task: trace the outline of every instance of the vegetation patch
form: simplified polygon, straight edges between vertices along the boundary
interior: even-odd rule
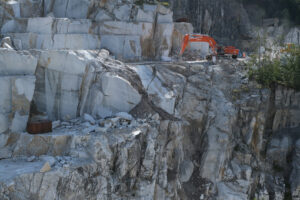
[[[276,58],[272,59],[268,57],[263,57],[260,61],[257,59],[257,55],[252,57],[251,61],[249,63],[248,73],[250,79],[254,79],[265,87],[269,87],[270,88],[277,85],[281,85],[298,90],[300,90],[300,47],[295,45],[285,50],[281,55]]]
[[[161,1],[149,0],[136,0],[134,3],[139,6],[143,6],[145,4],[150,4],[154,5],[156,4],[160,4],[166,7],[170,7],[170,6],[169,2],[165,1]]]

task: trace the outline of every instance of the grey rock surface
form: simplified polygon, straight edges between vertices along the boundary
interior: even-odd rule
[[[94,51],[74,51],[70,52],[58,51],[41,52],[34,51],[35,55],[39,56],[38,69],[45,66],[50,69],[60,70],[55,63],[59,63],[56,56],[62,56],[65,61],[73,64],[72,76],[81,76],[82,81],[78,103],[73,109],[71,103],[65,104],[65,113],[71,115],[74,108],[80,108],[70,119],[66,118],[55,126],[53,133],[34,135],[19,132],[2,135],[0,151],[8,155],[1,158],[4,165],[13,169],[25,162],[24,169],[17,174],[5,175],[6,168],[0,169],[2,198],[18,199],[22,193],[22,199],[30,199],[33,195],[40,199],[81,199],[83,194],[88,199],[197,199],[249,199],[252,195],[258,198],[276,195],[276,199],[282,199],[285,190],[284,177],[285,170],[293,169],[287,180],[291,185],[291,194],[297,199],[299,184],[297,178],[297,155],[298,141],[297,128],[282,138],[282,129],[274,129],[275,134],[268,145],[264,142],[266,122],[269,110],[267,105],[277,103],[275,109],[281,109],[281,104],[287,96],[283,95],[276,97],[276,101],[270,102],[270,91],[258,88],[252,81],[247,90],[243,90],[242,72],[243,64],[238,61],[223,61],[214,66],[207,63],[178,63],[126,64],[112,60],[106,51],[101,51],[97,58]],[[126,99],[128,94],[131,94],[126,102],[135,102],[136,108],[113,114],[114,109],[123,104],[121,100]],[[286,105],[286,109],[297,110],[298,93],[291,91],[291,98]],[[105,120],[101,116],[105,109],[96,114],[95,109],[101,109],[101,105],[111,109]],[[57,86],[67,88],[73,84],[54,82]],[[109,95],[120,94],[124,90],[127,94],[115,99]],[[93,117],[87,115],[83,118],[76,118],[81,112],[90,113]],[[264,160],[261,153],[265,148],[269,160]],[[21,184],[29,185],[38,184],[37,188],[28,189]],[[69,72],[67,64],[61,72],[64,76]],[[36,75],[38,82],[43,82],[42,76]],[[145,113],[159,113],[157,118]],[[52,115],[53,119],[58,119],[60,115]],[[292,155],[292,162],[285,160]],[[35,93],[41,88],[38,83]],[[35,159],[25,159],[33,155]],[[36,106],[42,106],[37,100]],[[296,152],[291,151],[295,145]],[[52,56],[48,64],[48,56]],[[38,182],[42,176],[43,182]],[[174,98],[173,102],[167,99]],[[42,188],[51,188],[46,191]],[[172,91],[172,96],[167,96]],[[110,100],[103,101],[106,97]],[[122,68],[122,74],[118,73]],[[97,65],[92,64],[99,61]],[[70,99],[65,102],[74,101]],[[88,183],[89,187],[83,185]]]
[[[247,10],[235,0],[206,1],[173,1],[174,15],[170,9],[158,4],[139,4],[132,0],[43,0],[31,1],[23,0],[13,1],[7,0],[0,3],[1,34],[11,37],[3,40],[0,51],[0,199],[20,200],[111,199],[168,199],[172,200],[191,199],[219,200],[236,199],[283,199],[288,196],[295,200],[300,198],[299,159],[300,92],[280,86],[274,90],[264,89],[255,82],[246,79],[246,60],[219,59],[214,63],[207,61],[192,62],[170,61],[171,52],[177,52],[184,34],[194,32],[192,25],[184,22],[173,23],[172,19],[185,14],[178,11],[190,10],[190,15],[197,16],[192,21],[201,32],[224,38],[224,44],[230,36],[246,41],[252,35]],[[25,131],[28,119],[48,119],[52,121],[53,132],[31,135]],[[288,30],[285,40],[294,42],[298,29]],[[285,33],[279,29],[262,30],[274,35]],[[125,63],[116,59],[131,61],[150,60],[136,63]],[[169,61],[161,62],[153,59]]]

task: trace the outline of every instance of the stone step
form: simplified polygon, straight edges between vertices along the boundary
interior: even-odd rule
[[[62,188],[58,186],[60,181],[64,182],[72,182],[73,178],[75,178],[80,181],[74,185],[77,185],[75,190],[70,193],[78,192],[78,184],[85,182],[86,184],[88,179],[93,179],[89,173],[96,174],[97,165],[90,160],[84,159],[79,159],[68,157],[51,157],[47,157],[33,158],[32,160],[24,158],[0,160],[0,199],[32,199],[33,195],[37,199],[56,199],[58,192],[56,191]],[[85,191],[79,191],[85,195]],[[71,194],[62,194],[66,196]],[[67,197],[62,197],[63,199],[67,199]],[[69,185],[64,187],[69,188]],[[83,173],[89,171],[87,174]],[[78,173],[79,170],[82,173]]]
[[[13,76],[18,75],[22,76],[27,75],[34,75],[37,65],[37,58],[30,54],[30,52],[26,51],[19,51],[19,52],[14,50],[2,48],[0,48],[0,76]]]
[[[153,47],[154,44],[151,43],[150,38],[144,39],[143,40],[144,36],[132,35],[102,35],[102,36],[91,34],[47,34],[25,33],[8,33],[3,35],[6,36],[11,37],[11,38],[16,49],[21,50],[37,49],[46,50],[93,50],[100,49],[104,48],[108,50],[118,59],[124,60],[133,61],[141,60],[143,57],[148,58],[155,55],[155,51]]]
[[[5,8],[10,11],[9,15],[13,17],[31,17],[52,16],[60,18],[84,19],[89,18],[97,21],[114,20],[122,20],[127,21],[131,20],[140,21],[154,22],[156,14],[157,13],[163,14],[157,18],[159,20],[164,20],[172,21],[172,12],[164,7],[160,5],[150,5],[144,4],[143,9],[138,7],[133,4],[133,1],[122,4],[119,2],[106,2],[96,3],[92,0],[79,0],[73,1],[51,0],[37,0],[33,1],[21,0],[16,1],[10,1],[2,3]],[[136,12],[136,17],[131,15]]]
[[[123,59],[129,61],[136,61],[145,58],[147,59],[162,56],[167,57],[170,53],[172,42],[172,37],[174,25],[173,23],[158,23],[155,30],[153,23],[143,22],[128,22],[116,21],[94,22],[88,19],[78,19],[74,20],[68,19],[46,17],[44,18],[37,18],[19,19],[7,21],[2,27],[1,31],[4,36],[9,36],[13,38],[13,42],[17,49],[71,49],[75,50],[80,49],[94,49],[105,48],[112,52],[117,59]],[[100,37],[101,39],[101,46],[100,43]]]
[[[65,123],[69,125],[67,125],[62,128],[54,129],[53,132],[44,134],[30,134],[26,132],[11,133],[7,135],[6,140],[6,145],[0,148],[0,152],[6,152],[6,154],[3,153],[2,156],[7,155],[6,158],[23,156],[39,156],[43,155],[60,156],[71,155],[79,152],[75,149],[83,146],[87,146],[87,142],[89,141],[90,135],[88,135],[89,131],[94,131],[96,127],[90,126],[92,127],[78,126],[72,129],[71,124]],[[74,155],[77,157],[88,157],[86,153],[87,149],[84,149],[80,155]]]
[[[93,155],[95,148],[95,144],[100,142],[103,147],[108,145],[108,140],[111,146],[115,143],[119,145],[129,139],[131,140],[135,138],[134,131],[139,130],[139,134],[141,133],[146,134],[147,130],[147,124],[143,124],[142,121],[133,120],[129,121],[119,117],[109,118],[105,120],[95,121],[95,124],[91,124],[87,121],[83,121],[79,118],[66,122],[59,123],[54,121],[53,125],[58,126],[53,128],[53,132],[44,134],[29,134],[25,132],[11,133],[0,135],[1,142],[0,145],[0,160],[5,159],[23,156],[40,156],[44,155],[53,156],[70,156],[78,158],[86,158],[84,159],[92,158],[96,159]],[[104,125],[100,127],[99,122]]]
[[[2,34],[11,33],[26,33],[49,34],[95,34],[104,35],[102,34],[111,35],[135,35],[144,36],[144,38],[152,36],[153,32],[153,23],[141,22],[134,22],[114,21],[96,22],[89,19],[73,19],[63,18],[41,17],[35,18],[18,18],[9,20],[2,26],[1,31]]]
[[[13,42],[15,46],[18,50],[37,49],[47,49],[52,50],[61,49],[84,50],[88,50],[100,49],[100,38],[98,35],[88,34],[47,34],[25,33],[6,33],[5,36],[11,37]]]

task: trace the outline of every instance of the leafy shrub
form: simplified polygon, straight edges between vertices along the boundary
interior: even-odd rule
[[[144,4],[144,0],[139,0],[135,1],[136,6],[137,5],[141,5],[140,6]]]
[[[250,78],[254,79],[264,86],[267,87],[271,87],[277,84],[280,84],[300,91],[300,48],[295,46],[291,47],[281,57],[273,59],[267,58],[269,57],[264,57],[260,63],[255,55],[249,63],[252,66],[257,66],[255,67],[249,67],[249,74]]]

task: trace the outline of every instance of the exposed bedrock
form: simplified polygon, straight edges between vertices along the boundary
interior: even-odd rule
[[[126,64],[111,58],[107,51],[80,50],[76,51],[57,50],[47,51],[34,50],[30,54],[26,51],[11,51],[23,56],[24,62],[31,58],[36,68],[35,76],[36,80],[30,94],[22,87],[16,89],[17,95],[30,96],[33,100],[27,103],[27,118],[29,114],[29,103],[31,102],[31,116],[43,115],[53,120],[53,133],[41,135],[31,135],[18,131],[8,131],[9,123],[3,125],[7,131],[2,133],[0,150],[3,164],[0,171],[1,198],[20,199],[80,199],[84,198],[91,199],[200,199],[235,199],[268,198],[283,199],[285,193],[291,194],[296,200],[299,195],[298,164],[299,122],[299,93],[280,87],[275,90],[261,89],[257,84],[246,79],[243,62],[224,60],[221,64],[212,65],[206,62],[200,63],[152,63]],[[5,174],[10,169],[16,169],[21,165],[22,172]],[[25,86],[23,82],[14,85]],[[15,102],[8,99],[2,102]]]
[[[83,199],[100,200],[124,199],[221,200],[281,200],[288,198],[300,200],[300,140],[299,136],[300,118],[300,92],[280,86],[270,89],[264,89],[258,84],[248,79],[245,60],[220,58],[216,63],[205,61],[193,62],[171,61],[171,56],[178,56],[184,34],[200,31],[219,37],[231,36],[243,40],[248,40],[248,18],[240,4],[235,1],[192,1],[196,6],[185,7],[174,0],[174,17],[179,16],[177,8],[190,9],[197,26],[194,31],[191,24],[183,22],[173,23],[173,11],[161,5],[148,4],[127,0],[20,0],[16,1],[2,0],[0,4],[1,30],[0,67],[0,200],[79,200]],[[44,134],[27,134],[26,129],[27,121],[51,120],[53,132]],[[295,43],[299,31],[296,27],[283,37],[284,41]],[[272,28],[267,28],[270,33],[278,31]],[[221,17],[226,23],[216,22]],[[206,2],[208,7],[201,7]]]

